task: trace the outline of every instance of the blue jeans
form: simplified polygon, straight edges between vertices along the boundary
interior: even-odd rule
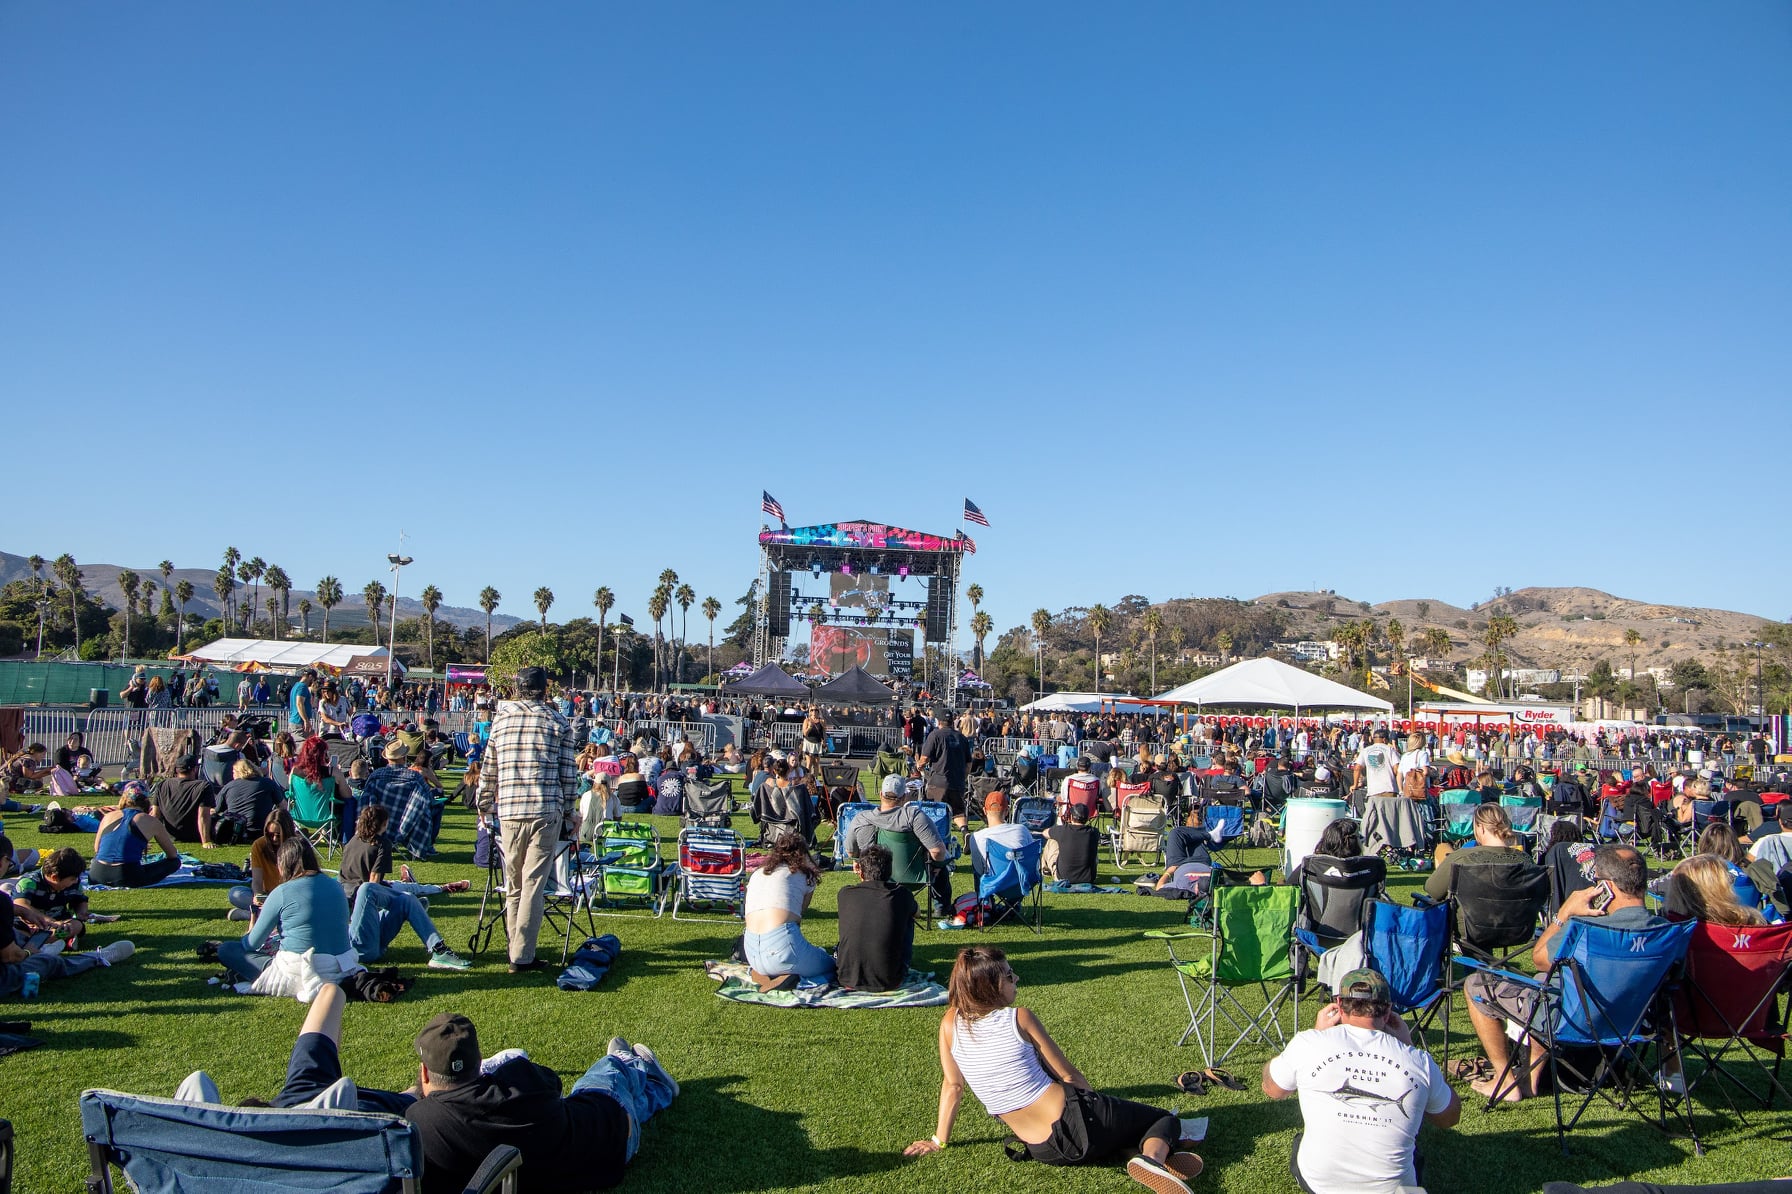
[[[638,1151],[641,1125],[672,1103],[672,1088],[640,1058],[607,1055],[598,1059],[573,1086],[572,1094],[592,1090],[608,1095],[622,1107],[629,1119],[629,1132],[624,1161],[631,1161]]]
[[[802,935],[799,922],[788,922],[762,934],[748,933],[744,934],[744,951],[750,966],[759,973],[772,977],[793,974],[801,978],[832,979],[835,973],[835,960],[828,952],[808,942]]]
[[[351,947],[365,964],[378,959],[408,922],[420,938],[431,951],[443,940],[417,897],[377,883],[362,883],[357,891],[349,925]]]
[[[33,954],[21,962],[0,964],[0,998],[14,996],[20,991],[27,973],[38,973],[41,982],[71,977],[100,966],[103,962],[97,953],[86,952],[75,954],[57,954],[53,955]]]
[[[217,959],[233,973],[245,980],[254,981],[271,962],[271,956],[257,951],[251,953],[242,937],[220,942],[218,949]]]

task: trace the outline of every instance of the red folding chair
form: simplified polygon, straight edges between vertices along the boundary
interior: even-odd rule
[[[1687,1075],[1687,1098],[1712,1073],[1719,1076],[1718,1086],[1741,1121],[1742,1116],[1724,1088],[1725,1082],[1759,1100],[1766,1109],[1776,1092],[1792,1104],[1792,1095],[1778,1075],[1788,1040],[1786,1010],[1777,997],[1792,974],[1792,924],[1766,926],[1724,926],[1700,923],[1685,958],[1685,971],[1675,991],[1672,1005],[1674,1030],[1682,1046],[1682,1058],[1689,1051],[1703,1059],[1705,1066],[1697,1076]],[[1757,1094],[1725,1061],[1745,1057],[1759,1067],[1768,1081],[1765,1091]]]
[[[1084,773],[1069,777],[1064,794],[1057,807],[1059,821],[1067,821],[1070,807],[1081,804],[1088,810],[1088,822],[1094,824],[1101,811],[1101,785],[1099,779]]]

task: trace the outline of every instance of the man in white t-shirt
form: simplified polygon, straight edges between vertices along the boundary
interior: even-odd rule
[[[1360,750],[1354,759],[1353,784],[1366,786],[1366,794],[1370,797],[1395,794],[1398,790],[1398,777],[1396,769],[1399,757],[1390,744],[1387,730],[1379,728],[1374,731],[1371,742]]]
[[[1298,1093],[1304,1126],[1296,1138],[1290,1168],[1298,1186],[1309,1194],[1388,1194],[1420,1184],[1414,1146],[1422,1122],[1450,1128],[1460,1119],[1460,1101],[1427,1051],[1412,1045],[1409,1027],[1392,1011],[1390,987],[1377,971],[1361,967],[1342,976],[1337,999],[1320,1010],[1313,1030],[1297,1033],[1283,1052],[1264,1066],[1263,1093],[1276,1101]]]

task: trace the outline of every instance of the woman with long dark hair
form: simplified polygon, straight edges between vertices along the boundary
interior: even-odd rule
[[[801,923],[820,881],[820,873],[801,835],[790,833],[775,838],[760,868],[749,878],[745,899],[743,948],[755,982],[766,990],[792,985],[801,978],[831,979],[835,971],[835,959],[824,950],[806,941],[801,931]]]

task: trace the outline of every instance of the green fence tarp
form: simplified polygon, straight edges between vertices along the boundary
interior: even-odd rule
[[[119,704],[118,696],[135,670],[135,664],[15,661],[0,661],[0,705],[65,704],[86,704],[92,689],[107,689],[111,704]],[[175,667],[171,663],[145,663],[149,673],[170,677]]]

